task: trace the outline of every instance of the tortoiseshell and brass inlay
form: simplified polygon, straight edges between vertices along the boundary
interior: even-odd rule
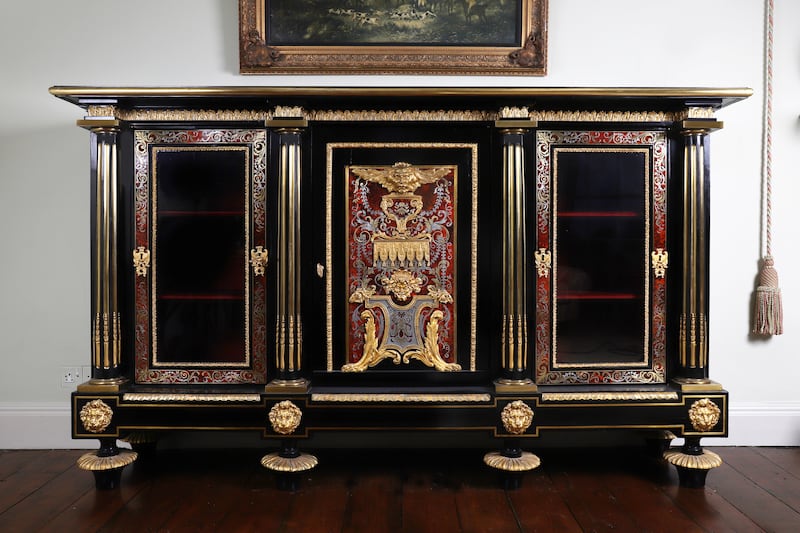
[[[477,145],[456,143],[328,143],[327,148],[328,164],[325,272],[332,273],[342,266],[347,279],[347,352],[341,370],[348,372],[364,371],[388,358],[398,365],[416,360],[438,371],[457,371],[466,366],[457,349],[456,297],[457,289],[456,269],[458,233],[468,231],[470,247],[468,256],[470,279],[463,281],[469,288],[461,294],[469,299],[469,370],[476,370],[477,250]],[[471,197],[457,200],[460,167],[446,164],[428,165],[411,164],[399,158],[410,150],[454,150],[470,151]],[[347,262],[334,266],[331,250],[333,235],[332,201],[334,180],[343,172],[346,194]],[[332,156],[337,149],[397,149],[397,159],[384,165],[348,165],[334,173]],[[326,275],[328,371],[334,370],[333,343],[333,276]],[[458,203],[465,203],[471,214],[470,227],[458,228]]]
[[[139,383],[264,383],[266,379],[266,280],[257,272],[263,261],[256,261],[251,275],[250,250],[266,250],[266,134],[264,130],[210,129],[206,130],[138,130],[134,132],[134,266],[139,274],[135,278],[135,380]],[[217,335],[213,349],[191,343],[192,335],[185,332],[179,337],[188,342],[181,345],[168,344],[177,332],[197,316],[211,316],[216,308],[241,318],[236,341],[229,333]],[[186,277],[169,273],[160,262],[160,255],[170,255],[170,269],[185,268]],[[158,245],[168,235],[183,246],[180,261],[174,248]],[[235,246],[220,236],[236,234],[243,241]],[[222,243],[228,248],[221,250],[203,248],[209,242]],[[217,285],[205,283],[206,272],[219,276]],[[220,172],[221,165],[238,169],[230,176]],[[151,267],[142,277],[148,253]],[[213,195],[221,183],[226,184],[222,194]],[[186,282],[195,271],[199,281]],[[197,191],[188,195],[172,191]],[[202,164],[217,169],[205,171]],[[216,267],[204,267],[210,260]]]
[[[349,298],[352,312],[362,320],[363,338],[360,344],[360,358],[342,366],[344,372],[361,372],[387,358],[398,364],[415,359],[440,371],[459,371],[462,365],[444,359],[440,351],[440,328],[444,327],[442,345],[448,352],[454,345],[453,295],[454,277],[451,266],[455,253],[455,194],[457,182],[457,166],[416,166],[400,161],[388,167],[348,167],[349,199],[352,236],[348,238],[348,256],[351,260],[350,283],[355,285]],[[416,193],[423,186],[428,186],[423,194]],[[371,257],[367,249],[370,243],[372,248]],[[378,324],[383,334],[378,337]]]
[[[536,308],[536,377],[539,384],[600,383],[664,383],[666,373],[666,219],[667,139],[662,131],[541,131],[537,132],[537,176],[536,249],[552,249],[552,275],[542,276],[545,262],[537,255]],[[641,324],[640,339],[623,332],[611,333],[605,329],[606,342],[586,347],[579,335],[566,344],[564,335],[580,316],[576,312],[587,309],[597,317],[601,305],[613,314],[624,312]],[[581,235],[590,240],[605,239],[613,246],[625,239],[641,242],[641,256],[622,258],[618,255],[602,258],[577,249],[573,238]],[[628,287],[611,276],[595,276],[592,269],[625,272],[624,280],[639,278],[642,285]],[[629,191],[619,205],[606,202],[605,192],[614,182]],[[562,244],[558,239],[564,230],[574,236]],[[562,184],[561,173],[571,178]],[[562,194],[570,203],[562,202]]]

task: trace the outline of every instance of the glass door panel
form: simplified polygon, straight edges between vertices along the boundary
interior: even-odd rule
[[[555,278],[554,350],[553,355],[554,367],[643,364],[647,360],[645,293],[647,286],[646,265],[643,261],[648,240],[646,198],[649,153],[647,149],[557,148],[554,154],[554,215],[555,237],[553,273]]]
[[[650,266],[651,250],[664,248],[666,240],[666,138],[662,132],[621,131],[538,131],[537,136],[537,177],[536,248],[538,257],[550,256],[550,271],[538,265],[536,283],[535,353],[537,382],[542,384],[663,382],[665,378],[664,317],[666,305],[665,279],[654,280]]]
[[[155,272],[153,287],[155,304],[153,366],[240,366],[248,364],[248,336],[247,259],[244,251],[247,245],[248,170],[249,148],[245,146],[154,147],[152,154],[154,164],[153,181],[155,186],[153,231]]]
[[[137,244],[147,235],[152,261],[148,313],[147,344],[137,338],[137,382],[205,382],[212,383],[265,382],[265,276],[253,276],[249,261],[249,251],[256,244],[265,245],[264,215],[265,151],[265,133],[247,130],[203,131],[164,131],[136,132],[140,156],[137,185],[148,192],[150,203],[146,204],[144,194],[137,195],[137,220],[149,222],[149,232],[137,232]],[[137,309],[144,311],[144,292],[137,288]],[[137,312],[137,337],[143,336],[144,321]]]

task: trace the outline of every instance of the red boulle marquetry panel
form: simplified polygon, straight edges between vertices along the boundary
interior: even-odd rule
[[[263,130],[143,130],[135,132],[135,245],[151,252],[151,269],[147,275],[137,275],[135,283],[135,379],[137,383],[187,384],[196,383],[266,383],[266,309],[267,287],[264,275],[253,275],[249,262],[249,250],[258,246],[265,247],[267,230],[265,206],[266,170],[266,135]]]
[[[400,366],[417,360],[429,367],[445,371],[460,370],[456,355],[456,216],[457,166],[442,165],[430,166],[398,162],[388,166],[348,166],[345,170],[347,178],[346,214],[347,234],[347,280],[348,352],[343,371],[362,371],[387,359]]]
[[[662,383],[666,381],[666,276],[651,269],[651,256],[666,250],[666,230],[667,142],[665,133],[657,131],[538,131],[537,136],[537,170],[536,249],[552,251],[552,275],[536,277],[536,330],[535,343],[536,379],[539,384]]]

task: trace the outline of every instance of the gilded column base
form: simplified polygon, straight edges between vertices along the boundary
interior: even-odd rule
[[[81,456],[77,461],[77,465],[80,469],[90,471],[104,471],[108,470],[121,469],[130,464],[136,461],[138,456],[137,452],[129,450],[119,450],[116,455],[106,456],[99,455],[97,451],[87,453]]]
[[[265,392],[270,393],[296,393],[300,394],[308,392],[310,381],[304,378],[297,378],[299,379],[290,380],[274,379],[265,386]]]
[[[77,466],[81,469],[91,471],[94,475],[96,488],[100,490],[116,489],[120,486],[122,469],[136,460],[138,456],[137,452],[125,449],[118,449],[116,439],[112,437],[100,437],[100,449],[96,451],[85,454],[78,459]]]
[[[290,457],[283,457],[280,452],[274,452],[263,457],[261,461],[262,466],[273,471],[284,473],[293,473],[306,471],[314,468],[318,463],[318,459],[313,455],[302,453],[296,456]]]
[[[683,392],[712,391],[719,391],[723,390],[722,385],[709,379],[689,378],[674,378],[671,383]]]
[[[494,381],[495,388],[495,392],[499,394],[512,394],[519,393],[538,392],[538,387],[531,379],[527,379],[518,380],[501,378]]]
[[[524,472],[537,468],[541,463],[540,459],[532,453],[523,451],[518,457],[509,457],[498,451],[487,453],[484,457],[484,463],[489,466],[498,470],[509,472]]]
[[[125,377],[119,377],[121,378],[98,379],[92,379],[77,386],[77,391],[83,393],[115,393],[120,391],[128,381]]]
[[[663,454],[664,459],[677,467],[698,470],[709,470],[721,466],[723,462],[720,456],[713,452],[705,450],[699,455],[695,455],[687,454],[679,450],[668,450]]]
[[[677,467],[680,486],[690,488],[700,488],[705,486],[706,478],[709,471],[723,464],[720,456],[712,452],[703,450],[699,447],[699,439],[687,439],[687,444],[680,450],[669,450],[664,453],[664,459]]]

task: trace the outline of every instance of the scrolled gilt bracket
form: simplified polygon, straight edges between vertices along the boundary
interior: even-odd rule
[[[439,323],[444,316],[441,310],[436,309],[432,312],[425,329],[425,334],[421,343],[402,353],[394,348],[385,348],[378,338],[375,318],[371,310],[363,310],[360,316],[364,321],[364,346],[361,358],[356,362],[343,365],[341,371],[346,372],[362,372],[388,358],[392,359],[394,364],[409,364],[412,359],[418,360],[427,366],[442,372],[453,372],[462,370],[461,365],[447,362],[441,357],[438,346],[439,328]]]

